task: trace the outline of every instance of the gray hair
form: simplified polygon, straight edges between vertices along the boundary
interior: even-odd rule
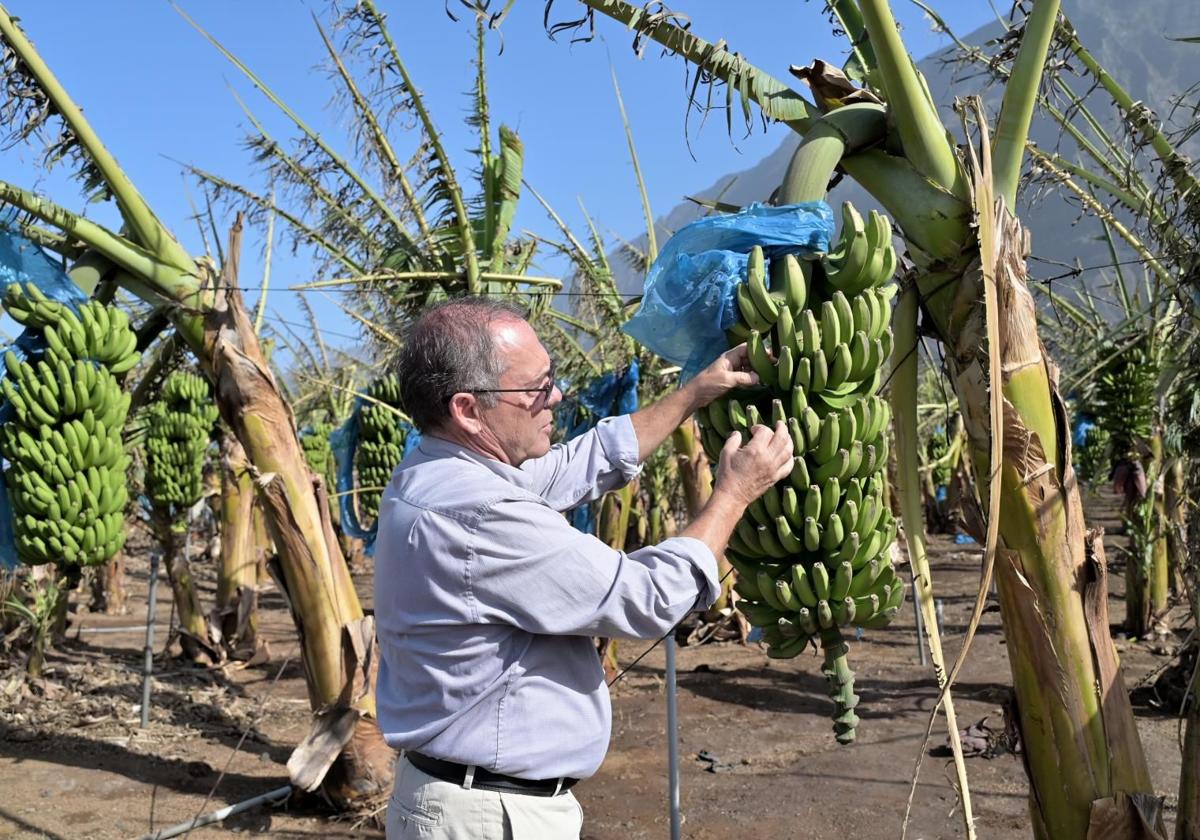
[[[504,367],[497,354],[490,327],[493,322],[503,320],[524,320],[525,310],[507,301],[477,297],[445,301],[428,308],[410,328],[398,360],[398,375],[403,406],[418,429],[424,432],[440,428],[449,417],[447,398],[456,393],[497,387]],[[495,404],[495,394],[478,394],[479,401],[487,407]]]

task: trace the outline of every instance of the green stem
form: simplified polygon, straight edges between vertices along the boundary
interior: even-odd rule
[[[881,140],[885,127],[885,115],[882,106],[866,103],[858,103],[833,110],[813,121],[789,163],[780,192],[780,202],[794,203],[824,199],[830,180],[843,157]]]
[[[850,43],[853,58],[863,70],[864,76],[877,68],[878,62],[863,20],[862,12],[855,0],[833,0],[829,4],[829,8],[837,18]],[[850,66],[849,60],[846,66]]]
[[[455,271],[420,271],[404,272],[382,271],[384,272],[366,273],[354,277],[336,278],[293,285],[288,287],[291,290],[307,290],[340,286],[373,283],[385,280],[400,281],[449,281],[458,279],[461,275]],[[551,291],[562,289],[562,282],[559,278],[542,277],[520,274],[480,272],[479,279],[492,282],[516,283],[526,285],[548,287]]]
[[[880,149],[871,149],[842,159],[841,168],[883,205],[902,230],[911,258],[919,262],[937,262],[957,259],[961,255],[970,235],[971,208],[966,202],[924,176],[906,158],[892,155]]]
[[[29,71],[75,138],[103,176],[117,203],[122,217],[137,242],[161,260],[185,272],[191,269],[191,258],[157,218],[145,200],[84,117],[82,112],[59,82],[5,8],[0,5],[0,35]]]
[[[849,667],[847,657],[848,647],[838,627],[834,627],[820,631],[820,641],[824,656],[822,671],[828,681],[829,693],[835,704],[834,725],[835,739],[842,744],[849,744],[855,740],[859,719],[855,711],[860,697],[854,693],[854,671]]]
[[[85,244],[117,265],[136,275],[143,277],[166,290],[195,287],[195,279],[190,275],[191,267],[182,270],[173,263],[164,262],[158,256],[90,221],[28,191],[6,182],[0,182],[0,203],[8,204],[30,213]]]
[[[314,13],[314,22],[339,75],[346,87],[358,115],[367,125],[370,145],[383,165],[383,172],[395,179],[405,199],[407,209],[415,220],[423,242],[435,245],[422,205],[415,192],[402,164],[375,113],[362,93]]]
[[[1143,103],[1134,100],[1126,90],[1117,83],[1081,43],[1069,21],[1064,19],[1062,28],[1065,44],[1110,96],[1117,107],[1151,145],[1168,175],[1188,203],[1197,201],[1197,195],[1200,190],[1200,181],[1191,173],[1187,160],[1183,158],[1151,117],[1149,110]]]
[[[638,185],[647,232],[647,261],[651,263],[657,258],[658,251],[654,219],[647,191],[645,180],[642,174],[631,128],[614,67],[611,70],[614,89],[626,137],[636,181]]]
[[[1028,134],[1050,43],[1053,36],[1060,4],[1059,0],[1037,0],[1025,24],[1019,50],[1007,82],[992,144],[994,193],[1005,200],[1007,208],[1015,208],[1016,196]]]
[[[864,22],[876,55],[890,115],[895,120],[905,155],[920,173],[959,197],[965,195],[965,186],[952,144],[914,64],[903,43],[887,0],[861,0],[860,6]]]

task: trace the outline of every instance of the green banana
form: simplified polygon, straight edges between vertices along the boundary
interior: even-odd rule
[[[773,388],[777,383],[775,367],[771,361],[762,339],[763,333],[757,330],[752,330],[747,345],[748,357],[752,368],[757,375],[762,385]]]

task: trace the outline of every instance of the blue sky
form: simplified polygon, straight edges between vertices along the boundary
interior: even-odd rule
[[[651,47],[640,61],[630,49],[630,34],[613,22],[598,17],[596,41],[584,44],[549,41],[542,26],[543,0],[518,0],[501,31],[489,44],[488,63],[492,119],[517,129],[526,147],[525,176],[576,229],[583,229],[582,200],[606,236],[634,237],[645,228],[612,86],[610,66],[620,81],[653,206],[660,215],[726,173],[747,168],[775,149],[788,130],[777,125],[729,140],[721,117],[714,115],[701,130],[693,117],[690,154],[684,136],[685,93],[683,64]],[[262,184],[241,144],[246,120],[230,91],[235,89],[278,137],[294,136],[285,119],[165,1],[146,0],[12,0],[6,4],[154,208],[194,253],[203,252],[200,237],[192,221],[179,160],[242,182]],[[327,106],[334,87],[320,68],[324,53],[311,14],[328,19],[326,3],[288,0],[182,0],[183,8],[266,80],[299,113],[337,147],[346,149],[344,123]],[[377,0],[464,179],[469,176],[474,139],[464,121],[473,74],[471,24],[447,18],[442,0]],[[845,42],[833,36],[816,0],[678,0],[670,5],[690,14],[696,35],[724,40],[758,66],[786,80],[788,66],[820,58],[841,63]],[[70,209],[84,209],[78,190],[58,176],[41,174],[36,154],[17,148],[0,151],[0,178],[40,189]],[[279,255],[273,264],[268,317],[280,325],[304,320],[287,285],[316,278],[304,253]],[[895,9],[911,52],[919,58],[944,44],[913,5],[901,1]],[[324,296],[310,293],[309,302],[319,311],[327,339],[351,350],[357,345],[353,323]],[[964,34],[994,18],[985,0],[937,3],[950,24]],[[242,258],[243,285],[258,286],[261,275],[261,236],[251,235]],[[551,235],[553,228],[532,197],[525,197],[515,227]],[[553,19],[570,19],[583,7],[569,0],[556,0]],[[107,208],[93,207],[88,213],[111,224],[114,218]]]

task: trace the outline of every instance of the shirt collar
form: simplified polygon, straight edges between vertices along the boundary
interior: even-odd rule
[[[483,466],[502,478],[508,479],[521,473],[520,469],[472,450],[454,442],[433,435],[429,434],[423,436],[416,449],[430,459],[447,458],[457,458],[470,461]]]

